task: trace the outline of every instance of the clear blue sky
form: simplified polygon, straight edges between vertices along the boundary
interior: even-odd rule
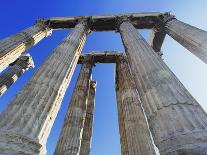
[[[123,13],[136,12],[148,12],[146,11],[160,12],[171,11],[180,20],[203,29],[207,31],[207,13],[206,8],[207,4],[207,0],[146,0],[74,0],[35,0],[31,1],[25,0],[2,0],[0,7],[0,15],[1,19],[0,30],[0,40],[8,36],[24,29],[34,24],[35,19],[59,16],[95,15],[98,14]],[[114,66],[109,64],[110,65],[97,65],[93,70],[93,78],[98,81],[97,93],[96,98],[95,117],[93,137],[92,148],[92,155],[120,155],[119,135],[115,93],[114,84]],[[207,94],[207,66],[177,43],[171,38],[167,36],[162,49],[164,52],[164,60],[167,64],[191,93],[199,102],[203,106],[206,111],[207,109]],[[23,75],[7,92],[4,96],[0,98],[0,111],[2,111],[12,99],[31,77],[34,72],[58,44],[66,35],[70,31],[67,30],[55,31],[52,36],[42,41],[37,45],[28,51],[33,57],[36,67]],[[88,36],[83,52],[86,53],[92,50],[116,50],[123,51],[123,48],[119,34],[112,32],[96,32]],[[52,155],[54,151],[67,108],[78,73],[80,66],[78,66],[65,97],[48,140],[47,147],[47,155]],[[142,30],[141,32],[146,39],[149,40],[149,30]]]

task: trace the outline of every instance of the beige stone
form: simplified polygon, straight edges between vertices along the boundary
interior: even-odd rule
[[[165,15],[167,16],[163,19],[167,20],[165,23],[165,29],[166,33],[187,49],[193,54],[205,63],[207,64],[207,31],[205,31],[190,25],[178,20],[175,18],[169,15]]]
[[[67,114],[66,114],[63,127],[61,131],[60,137],[54,154],[57,155],[78,155],[80,151],[81,142],[82,140],[83,130],[86,118],[86,113],[88,100],[89,90],[89,83],[91,74],[92,66],[91,64],[83,64],[74,90],[72,96]]]
[[[24,87],[19,94],[15,97],[4,111],[0,115],[0,154],[29,154],[33,155],[40,154],[42,155],[46,153],[45,146],[46,142],[52,126],[59,109],[66,90],[71,79],[85,41],[88,30],[86,23],[81,23],[76,25],[74,29],[59,45],[48,58],[40,67],[35,73],[28,83]]]
[[[52,33],[52,30],[46,26],[41,22],[36,22],[38,23],[34,25],[14,35],[8,37],[2,40],[0,40],[0,71],[2,71],[4,69],[16,60],[17,60],[20,55],[21,55],[34,45],[36,44],[45,37],[46,37]]]
[[[34,63],[31,56],[27,55],[23,56],[20,56],[15,62],[11,64],[9,69],[0,76],[0,96],[2,96],[6,91],[23,73],[30,68],[34,67]]]
[[[93,129],[92,131],[93,127],[94,112],[95,100],[96,85],[96,81],[90,81],[90,87],[88,100],[87,104],[87,108],[85,121],[84,125],[82,138],[80,152],[79,154],[82,155],[90,155],[91,149],[92,135]]]
[[[158,55],[153,50],[136,30],[133,25],[126,21],[121,24],[119,28],[120,32],[126,51],[127,56],[136,85],[137,88],[148,119],[150,129],[156,145],[162,155],[171,154],[175,155],[186,154],[190,155],[201,154],[207,154],[207,115],[198,103],[190,94]]]
[[[117,60],[116,67],[116,90],[117,102],[119,121],[119,129],[120,135],[121,149],[122,155],[153,155],[155,154],[154,149],[145,117],[144,116],[138,94],[131,74],[129,68],[127,61],[122,58],[119,59],[121,60]]]

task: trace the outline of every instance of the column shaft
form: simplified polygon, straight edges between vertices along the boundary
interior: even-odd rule
[[[34,67],[34,64],[31,56],[20,56],[11,66],[9,69],[0,76],[0,96],[2,96],[6,91],[20,76],[27,70],[32,67]]]
[[[85,23],[81,23],[76,25],[74,29],[60,44],[36,72],[28,83],[24,87],[21,91],[13,100],[8,106],[0,115],[0,154],[45,154],[45,145],[53,123],[59,109],[67,87],[73,74],[75,68],[88,33],[87,25]]]
[[[150,129],[156,144],[160,151],[160,153],[164,155],[169,154],[186,154],[190,155],[199,154],[207,154],[207,115],[197,102],[190,94],[157,54],[153,50],[136,30],[133,25],[128,22],[123,22],[119,27],[122,38],[133,76],[135,80],[136,86],[139,92],[141,101],[142,101],[148,120]]]
[[[166,32],[162,29],[153,28],[151,31],[150,36],[150,44],[152,48],[153,48],[155,52],[157,52],[158,55],[161,56],[163,55],[163,52],[161,50],[162,45],[164,41],[166,34]]]
[[[80,151],[81,141],[82,139],[83,129],[85,122],[87,105],[89,92],[89,82],[91,74],[91,70],[92,66],[89,64],[83,64],[82,68],[79,75],[75,88],[73,92],[68,111],[65,118],[63,127],[60,136],[54,155],[78,155]]]
[[[122,60],[116,63],[116,87],[117,101],[119,120],[120,137],[121,143],[121,149],[122,155],[139,155],[137,154],[143,155],[141,154],[151,155],[155,154],[150,134],[144,115],[136,88],[130,72],[128,64],[125,60]]]
[[[89,96],[87,104],[87,106],[86,119],[84,125],[82,138],[80,151],[80,155],[90,155],[91,148],[92,134],[93,123],[94,109],[95,99],[96,85],[96,81],[90,81],[90,85]]]
[[[48,28],[43,24],[40,22],[38,22],[38,23],[14,35],[8,37],[2,40],[0,40],[0,71],[2,71],[4,69],[17,59],[23,53],[34,45],[36,44],[45,37],[46,37],[52,33],[52,30]]]
[[[182,22],[174,18],[166,22],[165,29],[168,35],[169,35],[183,46],[196,56],[205,63],[207,63],[207,31],[202,30],[195,27]]]

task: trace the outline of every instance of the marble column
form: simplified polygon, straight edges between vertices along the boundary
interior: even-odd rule
[[[206,113],[195,99],[191,95],[163,61],[148,44],[138,32],[132,24],[127,21],[125,21],[120,24],[119,28],[131,69],[132,74],[136,84],[137,89],[139,93],[141,101],[145,110],[151,132],[157,147],[162,155],[166,155],[171,154],[175,155],[186,154],[190,155],[201,154],[207,154],[207,117]]]
[[[11,64],[13,62],[21,55],[34,45],[36,44],[45,37],[46,37],[52,33],[52,30],[42,23],[41,20],[34,25],[14,35],[8,37],[2,40],[0,40],[0,71],[1,71]]]
[[[67,88],[72,76],[82,50],[88,32],[88,25],[84,22],[80,22],[82,23],[77,24],[73,30],[59,45],[35,73],[30,80],[24,87],[19,94],[15,97],[4,111],[0,115],[0,154],[25,154],[30,155],[45,154],[45,145],[52,126],[61,104],[63,98]]]
[[[131,74],[129,68],[127,61],[123,59],[119,59],[117,63],[116,64],[116,87],[117,105],[118,109],[119,127],[120,135],[121,149],[122,155],[154,155],[155,153],[154,148],[150,134],[145,117],[144,116],[138,94]]]
[[[163,51],[161,49],[163,43],[166,35],[166,32],[162,29],[153,28],[151,31],[150,36],[150,45],[159,56],[162,57],[163,53]]]
[[[90,64],[83,64],[76,84],[75,88],[73,92],[68,111],[65,117],[64,123],[56,149],[54,154],[57,155],[78,155],[80,152],[80,148],[82,139],[84,124],[85,124],[86,114],[87,105],[89,92],[89,84],[91,73],[92,65]]]
[[[205,63],[207,63],[207,31],[205,31],[190,25],[185,23],[178,20],[173,16],[169,14],[166,14],[162,20],[165,28],[166,33],[187,49]]]
[[[20,76],[27,70],[34,67],[34,63],[31,56],[27,55],[22,55],[24,56],[20,56],[14,63],[10,64],[10,68],[1,75],[0,76],[0,96],[2,96],[6,91]]]
[[[80,151],[80,155],[90,155],[91,149],[92,135],[93,129],[92,131],[93,127],[94,110],[95,100],[96,85],[96,81],[90,81],[90,85],[89,96],[87,104],[87,108],[85,121],[84,125],[82,138]]]

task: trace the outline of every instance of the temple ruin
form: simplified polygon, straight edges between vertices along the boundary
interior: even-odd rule
[[[8,69],[0,75],[0,95],[2,95],[25,71],[34,66],[32,56],[24,54],[33,46],[46,37],[51,36],[53,30],[69,29],[73,29],[54,50],[52,53],[33,75],[29,81],[10,103],[7,107],[0,115],[0,154],[7,155],[14,155],[18,154],[31,155],[42,155],[46,154],[46,145],[47,139],[61,105],[64,96],[72,77],[77,64],[83,64],[76,83],[58,142],[55,151],[55,155],[90,155],[93,123],[96,87],[96,81],[92,77],[92,68],[97,63],[114,63],[116,66],[116,92],[120,137],[121,149],[122,155],[155,155],[153,140],[161,155],[207,155],[207,114],[203,109],[163,61],[161,47],[167,34],[178,42],[205,63],[207,63],[207,32],[180,21],[174,16],[169,13],[136,13],[112,15],[83,16],[71,17],[59,17],[44,19],[38,19],[34,25],[16,34],[6,38],[0,41],[0,70]],[[125,53],[114,51],[94,51],[87,54],[81,54],[87,35],[94,31],[115,31],[120,34],[125,49]],[[151,29],[150,43],[147,42],[139,33],[136,29]]]

